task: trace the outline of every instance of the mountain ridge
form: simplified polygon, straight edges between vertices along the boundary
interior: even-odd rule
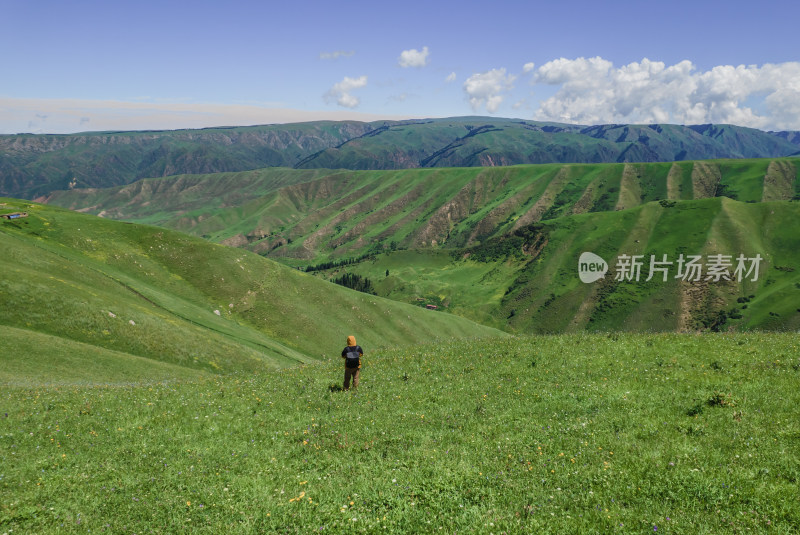
[[[426,167],[500,166],[533,163],[556,163],[644,162],[726,158],[783,157],[800,152],[800,132],[769,132],[728,125],[573,125],[502,118],[465,116],[461,117],[395,121],[320,121],[279,125],[210,128],[189,130],[125,132],[97,132],[63,135],[43,135],[25,134],[0,136],[0,195],[32,199],[48,195],[54,190],[125,185],[140,179],[186,174],[246,171],[266,167],[369,169],[400,169]]]
[[[411,248],[445,244],[449,247],[469,246],[491,237],[499,237],[525,225],[569,214],[621,210],[652,201],[672,201],[724,196],[746,202],[800,199],[800,161],[793,158],[609,164],[545,164],[502,167],[434,168],[365,171],[269,168],[256,171],[147,179],[115,188],[54,192],[46,202],[107,217],[165,226],[232,245],[241,246],[270,257],[309,262],[365,253],[373,243],[396,242],[399,247]]]

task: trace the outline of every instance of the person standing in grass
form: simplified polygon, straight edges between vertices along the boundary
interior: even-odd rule
[[[353,381],[353,388],[357,389],[359,381],[359,374],[363,352],[362,348],[356,343],[356,338],[352,335],[347,337],[346,341],[347,345],[342,351],[341,355],[345,360],[344,390],[349,390],[351,377]]]

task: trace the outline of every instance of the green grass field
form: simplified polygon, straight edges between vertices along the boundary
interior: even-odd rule
[[[413,182],[400,187],[371,176],[377,211],[352,221],[311,214],[293,227],[313,239],[315,225],[330,226],[332,244],[360,238],[430,240],[447,229],[425,211],[446,202],[453,185],[471,172],[479,176],[458,194],[466,213],[452,240],[468,247],[388,250],[342,268],[307,274],[248,252],[160,228],[112,221],[24,201],[2,198],[2,211],[28,211],[26,219],[0,222],[0,485],[0,534],[25,533],[606,533],[794,533],[800,530],[800,425],[795,414],[800,399],[799,294],[796,201],[747,203],[723,197],[647,203],[665,195],[679,198],[700,179],[689,170],[654,164],[646,166],[582,166],[585,173],[569,188],[560,166],[538,167],[539,179],[524,186],[524,168],[429,173],[431,206],[403,207],[420,185]],[[700,287],[696,295],[676,283],[585,285],[577,280],[575,260],[588,249],[610,260],[619,253],[762,253],[766,259],[760,282]],[[533,211],[542,196],[552,217],[536,227],[548,243],[532,258],[490,235],[511,230],[518,220],[512,205]],[[367,351],[359,391],[342,392],[340,349],[345,334],[355,334]],[[739,313],[725,326],[745,331],[759,327],[790,333],[636,334],[617,331],[699,329],[697,322],[733,305]],[[369,277],[384,298],[351,291],[321,280],[346,271]],[[780,197],[794,183],[786,169],[756,162],[747,171],[772,174],[763,196]],[[522,332],[591,331],[574,334],[513,337],[446,312],[419,309],[427,303],[483,323]],[[758,196],[750,181],[726,180],[722,185],[742,196]],[[286,218],[308,198],[275,196]],[[293,194],[336,184],[305,177]],[[386,227],[372,228],[381,204],[393,207]],[[630,208],[612,212],[612,188]],[[274,186],[252,176],[259,195]],[[260,203],[240,209],[262,218]],[[516,179],[520,189],[502,193]]]
[[[537,337],[468,340],[435,345],[409,345],[366,353],[359,391],[335,391],[342,378],[340,358],[280,371],[213,376],[191,380],[107,384],[103,375],[93,384],[6,385],[0,391],[0,533],[380,533],[796,533],[800,528],[800,426],[795,413],[800,400],[800,348],[795,334],[678,335],[580,334]]]
[[[336,352],[347,335],[358,330],[361,342],[370,347],[445,340],[454,337],[499,334],[499,332],[452,315],[440,314],[339,287],[243,250],[227,247],[156,227],[123,223],[29,202],[4,199],[3,210],[27,210],[29,217],[0,223],[0,337],[7,342],[0,375],[33,382],[64,373],[64,378],[77,379],[83,374],[91,378],[99,361],[130,367],[132,380],[172,376],[196,377],[198,373],[229,373],[274,369],[316,360]]]

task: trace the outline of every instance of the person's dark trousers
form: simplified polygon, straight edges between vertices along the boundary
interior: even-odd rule
[[[353,381],[353,388],[357,389],[359,381],[359,368],[351,368],[345,367],[344,384],[343,388],[347,391],[350,387],[350,382],[351,376]]]

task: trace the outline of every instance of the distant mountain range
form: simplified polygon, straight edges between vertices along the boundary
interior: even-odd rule
[[[42,135],[24,134],[0,136],[0,195],[31,199],[49,195],[52,191],[79,188],[103,188],[128,184],[140,179],[183,174],[201,174],[244,171],[268,167],[351,169],[355,170],[442,167],[481,167],[539,163],[599,163],[660,162],[723,158],[774,158],[800,154],[800,132],[769,132],[728,125],[611,125],[583,126],[486,117],[459,117],[442,119],[363,122],[350,121],[338,122],[323,121],[294,124],[168,131],[100,132],[66,135]]]

